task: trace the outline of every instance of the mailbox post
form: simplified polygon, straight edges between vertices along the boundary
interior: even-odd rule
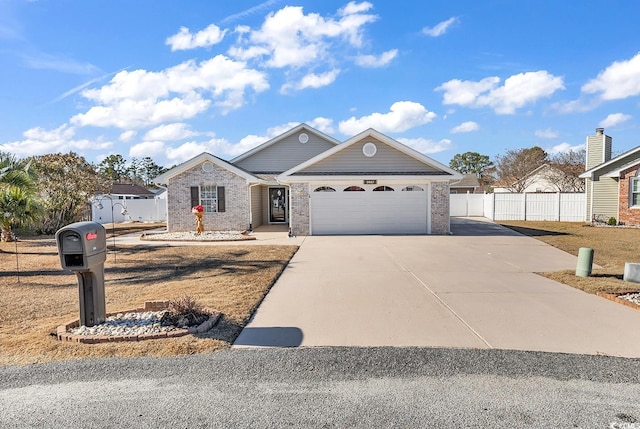
[[[79,291],[80,325],[89,326],[104,323],[106,316],[104,282],[104,263],[106,259],[106,232],[103,226],[96,222],[78,222],[63,227],[56,232],[56,240],[62,268],[74,272],[78,280]]]

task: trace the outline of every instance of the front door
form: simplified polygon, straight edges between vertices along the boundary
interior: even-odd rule
[[[287,219],[287,207],[286,188],[282,187],[273,188],[269,188],[269,219],[270,223],[286,223]]]

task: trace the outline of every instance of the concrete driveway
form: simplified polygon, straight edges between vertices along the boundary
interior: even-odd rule
[[[640,357],[640,311],[577,290],[539,276],[534,273],[568,269],[575,270],[577,258],[541,242],[481,219],[458,218],[452,220],[453,236],[308,236],[233,347],[260,346],[417,346],[508,349]]]

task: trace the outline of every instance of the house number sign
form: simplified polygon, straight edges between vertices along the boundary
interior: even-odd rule
[[[364,180],[364,184],[367,185],[367,184],[371,185],[373,184],[377,184],[377,180]]]

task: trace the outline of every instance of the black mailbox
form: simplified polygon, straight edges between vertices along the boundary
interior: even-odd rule
[[[56,233],[56,239],[62,268],[74,271],[83,271],[88,270],[93,266],[101,264],[106,261],[106,231],[101,224],[94,222],[77,222],[62,228]]]
[[[94,222],[78,222],[65,226],[56,232],[56,240],[62,268],[75,272],[78,280],[80,306],[80,324],[87,326],[103,323],[106,318],[104,280],[104,263],[106,259],[106,231],[101,224]]]

